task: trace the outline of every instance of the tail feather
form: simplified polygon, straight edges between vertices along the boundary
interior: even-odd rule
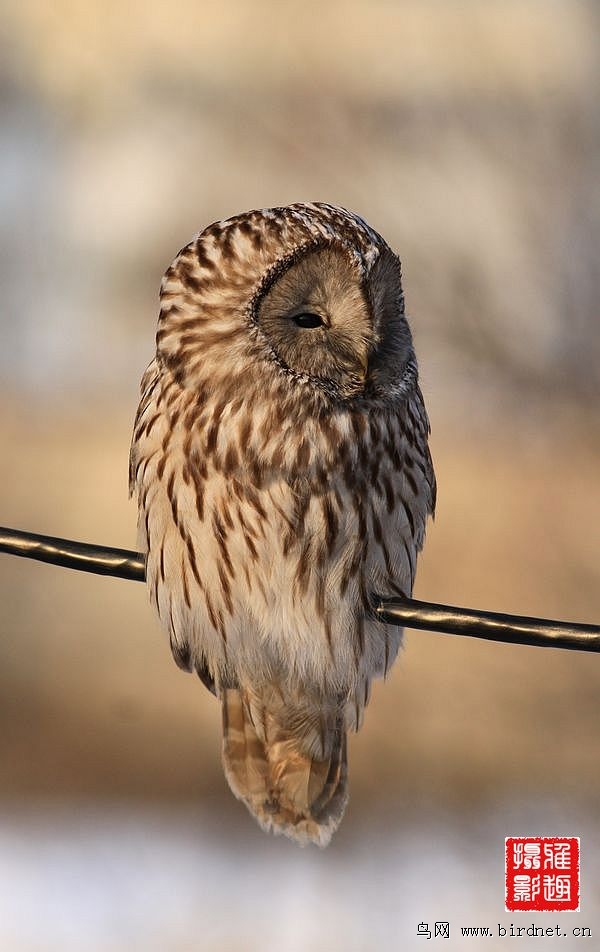
[[[247,795],[253,800],[262,796],[268,777],[267,764],[263,755],[263,748],[250,720],[246,716],[239,692],[232,690],[225,690],[222,697],[223,731],[224,738],[223,757],[227,779],[231,786],[247,791]]]
[[[341,743],[335,748],[335,756],[331,759],[326,780],[319,795],[312,801],[312,812],[316,819],[339,813],[340,821],[343,814],[347,800],[347,736],[343,724],[340,729],[341,733]]]
[[[253,691],[251,696],[236,689],[224,689],[221,694],[223,713],[223,763],[226,776],[233,793],[242,800],[264,829],[289,836],[302,844],[313,842],[325,847],[341,821],[348,798],[347,787],[346,735],[342,712],[324,712],[321,707],[303,700],[293,703],[268,687],[262,697]]]

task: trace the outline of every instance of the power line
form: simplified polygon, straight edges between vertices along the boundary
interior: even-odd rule
[[[600,652],[600,626],[578,623],[571,623],[448,606],[412,599],[373,596],[373,611],[382,622],[418,629],[522,645]],[[143,553],[41,535],[23,531],[0,527],[0,552],[32,559],[91,573],[141,581],[145,580],[145,558]]]
[[[0,552],[24,557],[90,573],[118,577],[138,581],[145,581],[145,559],[143,554],[132,551],[46,536],[8,528],[0,527]]]

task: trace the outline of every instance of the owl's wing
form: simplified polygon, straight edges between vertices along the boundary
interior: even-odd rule
[[[159,382],[160,373],[156,358],[154,358],[148,366],[142,377],[140,385],[140,400],[135,419],[132,440],[129,457],[129,497],[132,497],[137,487],[137,479],[141,462],[138,450],[138,444],[149,422],[150,409],[154,406],[155,392]]]

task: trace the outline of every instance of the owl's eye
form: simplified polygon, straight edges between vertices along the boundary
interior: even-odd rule
[[[323,325],[324,321],[318,314],[309,312],[303,312],[292,317],[293,322],[300,328],[315,328]]]

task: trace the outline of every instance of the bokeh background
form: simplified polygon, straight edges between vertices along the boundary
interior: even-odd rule
[[[135,546],[135,506],[127,501],[127,455],[139,379],[152,353],[160,276],[178,249],[209,222],[249,208],[314,199],[340,203],[360,212],[398,249],[429,412],[439,487],[438,513],[421,560],[416,595],[432,600],[571,620],[598,621],[600,614],[600,391],[599,154],[600,15],[594,0],[323,0],[319,3],[72,0],[7,0],[0,12],[0,274],[1,286],[0,523],[35,531],[126,547]],[[326,853],[266,838],[228,791],[219,763],[220,716],[213,698],[173,664],[141,586],[2,557],[0,567],[0,947],[9,952],[159,950],[357,950],[419,947],[418,921],[451,920],[450,949],[468,947],[461,925],[553,924],[556,917],[503,912],[503,840],[508,834],[582,835],[583,912],[559,917],[572,949],[574,924],[600,932],[600,660],[592,655],[490,644],[413,631],[387,683],[376,688],[363,731],[350,742],[352,800],[339,834]],[[513,947],[496,937],[487,950]]]

